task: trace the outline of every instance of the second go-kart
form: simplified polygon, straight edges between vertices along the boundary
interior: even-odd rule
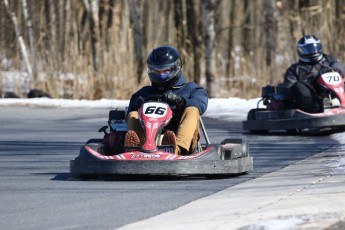
[[[341,75],[337,72],[327,72],[315,78],[315,83],[324,103],[324,111],[319,113],[308,113],[298,109],[294,109],[289,100],[284,92],[280,92],[278,87],[269,86],[263,87],[262,94],[262,98],[258,104],[258,108],[253,109],[248,112],[246,121],[243,121],[243,129],[255,133],[263,134],[275,130],[284,130],[291,134],[303,133],[320,133],[324,131],[329,131],[343,129],[345,126],[345,102],[344,81]],[[267,108],[259,108],[261,101]]]
[[[209,140],[204,126],[201,119],[201,129],[203,138],[206,143],[199,143],[193,153],[189,155],[175,155],[173,150],[174,146],[164,145],[161,144],[161,137],[164,132],[164,128],[169,122],[173,115],[173,110],[168,104],[161,102],[158,97],[145,98],[145,101],[138,111],[140,120],[145,132],[145,142],[142,146],[136,147],[130,147],[124,146],[124,137],[127,130],[125,119],[126,110],[110,110],[109,115],[108,126],[105,126],[98,131],[105,133],[104,138],[88,140],[84,146],[82,146],[79,154],[76,158],[70,161],[70,172],[76,174],[83,176],[96,175],[141,175],[184,176],[199,175],[206,176],[230,176],[245,173],[253,170],[253,159],[250,155],[248,145],[246,141],[242,139],[224,139],[220,144],[211,144]],[[110,132],[106,132],[109,126]]]

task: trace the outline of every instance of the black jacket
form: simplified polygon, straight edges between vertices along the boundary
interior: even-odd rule
[[[313,64],[303,62],[299,61],[299,62],[294,64],[289,67],[284,75],[284,82],[280,86],[289,90],[296,81],[307,82],[321,74],[332,71],[338,71],[342,77],[345,77],[345,65],[333,56],[324,54],[323,58],[320,62]]]

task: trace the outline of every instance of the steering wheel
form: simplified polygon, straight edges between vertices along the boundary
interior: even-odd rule
[[[144,97],[146,98],[141,97],[141,96],[136,99],[135,107],[136,109],[137,110],[143,103],[153,101],[163,102],[169,104],[169,105],[173,111],[177,109],[177,105],[174,103],[169,103],[165,101],[163,101],[163,95],[159,94],[154,94],[156,95],[151,95]]]

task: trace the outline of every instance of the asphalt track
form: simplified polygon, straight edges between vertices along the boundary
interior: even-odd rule
[[[99,180],[82,180],[69,173],[69,160],[77,156],[80,147],[87,139],[102,137],[96,132],[99,128],[107,123],[108,110],[104,109],[41,108],[19,107],[1,107],[0,118],[0,225],[2,229],[116,229],[164,213],[174,210],[227,189],[261,178],[268,174],[282,169],[297,162],[331,148],[339,143],[328,135],[320,136],[289,136],[279,133],[261,136],[242,133],[240,120],[224,121],[203,118],[212,144],[220,141],[225,138],[246,138],[250,146],[251,154],[254,158],[254,171],[237,177],[221,179],[189,178],[160,178],[144,177],[132,178],[110,177]],[[196,209],[193,214],[198,214]]]

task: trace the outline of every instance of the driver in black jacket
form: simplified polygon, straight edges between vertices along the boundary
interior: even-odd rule
[[[323,112],[323,99],[317,94],[317,87],[313,84],[316,77],[324,73],[332,71],[337,71],[344,79],[345,75],[345,65],[336,58],[334,56],[323,53],[321,41],[315,35],[305,35],[297,42],[297,50],[299,57],[299,62],[292,65],[288,68],[284,76],[284,82],[280,85],[293,101],[294,107],[302,110],[306,112],[315,113]]]

